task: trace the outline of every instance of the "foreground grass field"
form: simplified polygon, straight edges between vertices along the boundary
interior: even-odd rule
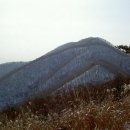
[[[43,98],[39,98],[27,102],[22,105],[13,107],[1,112],[0,115],[0,130],[130,130],[130,79],[126,79],[120,76],[119,76],[114,80],[102,85],[84,87],[86,86],[80,86],[68,92],[62,91],[64,92],[58,92],[54,95],[49,97]]]

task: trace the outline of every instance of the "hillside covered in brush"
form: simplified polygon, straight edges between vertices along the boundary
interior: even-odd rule
[[[6,63],[0,64],[0,79],[5,76],[12,72],[12,73],[18,69],[19,68],[25,65],[27,63],[23,62],[8,62],[10,63]]]
[[[45,97],[40,96],[39,98],[29,100],[23,104],[7,108],[7,109],[0,112],[0,129],[5,130],[22,130],[26,129],[31,130],[129,130],[130,128],[130,78],[126,78],[121,76],[117,76],[114,80],[108,82],[101,85],[91,86],[83,86],[73,87],[76,88],[67,92],[66,91],[58,92],[53,95]]]
[[[126,78],[130,76],[130,56],[124,53],[105,40],[100,38],[87,38],[77,42],[73,42],[65,44],[57,48],[43,56],[35,60],[28,63],[16,71],[12,72],[11,74],[0,80],[0,108],[1,110],[9,106],[15,105],[26,101],[33,98],[38,97],[40,94],[44,97],[55,93],[60,90],[64,90],[66,91],[71,89],[80,85],[85,86],[92,86],[104,83],[112,80],[119,74]]]

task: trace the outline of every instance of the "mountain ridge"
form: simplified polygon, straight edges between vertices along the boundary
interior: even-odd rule
[[[100,40],[104,41],[109,45],[115,48],[113,49],[117,51],[116,52],[125,56],[125,57],[128,56],[129,58],[130,55],[123,52],[113,46],[112,44],[105,40],[101,38],[97,37],[93,38],[95,37],[91,37],[89,38],[83,39],[77,42],[73,42],[67,43],[61,46],[56,48],[50,52],[45,54],[45,55],[42,56],[32,61],[31,61],[24,66],[23,66],[18,69],[22,69],[22,68],[34,63],[34,62],[38,62],[36,61],[42,58],[46,58],[45,59],[49,57],[47,56],[57,55],[57,52],[55,55],[54,52],[58,50],[62,47],[66,46],[68,44],[70,46],[72,46],[72,44],[77,44],[75,43],[81,44],[79,42],[85,41],[86,40],[90,40],[88,39],[93,40]],[[72,48],[65,48],[64,50],[60,50],[58,53],[65,51],[67,49],[75,49],[76,47]],[[87,43],[88,45],[91,43]]]
[[[6,76],[6,75],[21,67],[25,65],[27,62],[6,62],[8,63],[4,63],[0,64],[0,81],[1,79],[2,78]]]
[[[88,84],[89,83],[93,83],[94,80],[100,80],[101,83],[105,82],[104,77],[108,77],[108,81],[109,80],[113,79],[119,72],[126,77],[130,75],[130,56],[113,47],[109,42],[100,38],[88,38],[78,41],[80,42],[73,42],[65,44],[55,49],[41,57],[36,59],[37,60],[32,61],[21,67],[16,71],[8,76],[0,80],[0,109],[8,106],[22,102],[33,96],[34,97],[40,93],[43,93],[44,96],[48,95],[60,88],[65,87],[65,85],[69,80],[71,85],[77,83],[77,79],[73,79],[86,72],[88,74],[82,76],[79,82]],[[94,71],[100,72],[99,74]]]

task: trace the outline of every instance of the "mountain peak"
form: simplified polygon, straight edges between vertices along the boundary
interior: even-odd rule
[[[0,80],[0,109],[16,104],[23,102],[42,93],[45,97],[55,92],[60,89],[60,90],[68,88],[71,89],[71,86],[77,86],[82,85],[86,86],[89,84],[101,84],[111,80],[115,78],[119,74],[126,76],[130,76],[130,56],[129,56],[115,48],[110,43],[105,40],[101,38],[96,37],[96,38],[91,37],[86,39],[83,39],[77,42],[73,42],[65,44],[57,48],[43,56],[35,60],[28,63],[24,66],[10,74],[2,80]]]

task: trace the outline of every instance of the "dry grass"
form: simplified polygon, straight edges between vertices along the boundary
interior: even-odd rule
[[[130,79],[126,79],[120,76],[118,76],[115,80],[105,84],[91,87],[93,86],[86,87],[80,86],[74,90],[67,92],[59,92],[52,96],[44,98],[36,99],[32,101],[29,101],[22,105],[10,108],[0,113],[0,130],[130,130],[130,85],[125,85],[130,83]]]

